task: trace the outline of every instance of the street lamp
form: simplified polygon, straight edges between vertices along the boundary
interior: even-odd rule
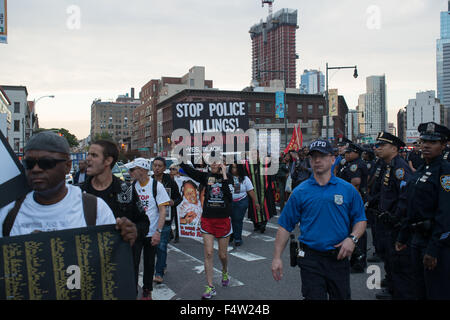
[[[273,73],[283,73],[284,83],[284,115],[285,135],[285,146],[286,148],[288,144],[287,143],[288,138],[287,137],[287,111],[286,104],[287,106],[286,86],[287,86],[286,79],[286,71],[284,70],[258,70],[258,79],[260,79],[260,73],[266,72]]]
[[[333,67],[329,67],[327,62],[326,64],[326,91],[325,95],[326,101],[326,138],[328,141],[329,135],[329,127],[328,129],[329,123],[329,104],[328,79],[328,70],[337,69],[354,69],[354,72],[353,77],[356,79],[358,77],[357,66],[353,66]]]

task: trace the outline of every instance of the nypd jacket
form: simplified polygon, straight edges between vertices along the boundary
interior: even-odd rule
[[[143,239],[148,233],[150,223],[148,217],[140,204],[140,201],[135,189],[131,185],[121,180],[113,175],[113,179],[111,187],[111,192],[100,197],[106,202],[113,212],[116,218],[125,217],[136,224],[138,239]],[[100,196],[94,190],[91,182],[93,177],[88,177],[84,184],[81,185],[81,189],[86,192]]]

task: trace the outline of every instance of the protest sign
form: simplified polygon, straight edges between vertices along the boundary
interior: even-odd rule
[[[111,300],[136,299],[136,288],[132,252],[129,243],[123,241],[119,231],[115,230],[115,225],[105,225],[103,226],[89,227],[49,232],[39,232],[28,235],[0,238],[0,299],[5,300]]]
[[[177,210],[177,215],[179,230],[179,237],[194,238],[201,239],[200,225],[200,221],[202,213],[202,205],[201,196],[197,186],[192,180],[185,180],[182,184],[181,188],[182,202],[178,205]]]
[[[0,175],[0,208],[28,193],[31,189],[28,185],[24,169],[1,131],[0,132],[0,162],[1,166]]]

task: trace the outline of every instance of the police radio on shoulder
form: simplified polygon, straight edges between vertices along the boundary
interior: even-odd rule
[[[356,244],[358,243],[358,239],[355,235],[351,234],[347,237],[350,238],[351,238],[355,245]]]

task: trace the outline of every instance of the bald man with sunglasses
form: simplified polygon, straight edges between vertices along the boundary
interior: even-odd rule
[[[65,176],[71,170],[70,149],[66,139],[51,131],[44,131],[33,136],[25,147],[24,158],[22,162],[25,168],[29,184],[33,190],[25,196],[0,209],[0,233],[2,237],[22,235],[33,233],[86,227],[88,223],[83,209],[82,192],[80,188],[66,183]],[[96,210],[95,225],[116,224],[116,228],[121,230],[122,239],[133,244],[135,240],[135,227],[133,223],[125,218],[116,219],[107,204],[101,199],[92,196],[96,204]]]

